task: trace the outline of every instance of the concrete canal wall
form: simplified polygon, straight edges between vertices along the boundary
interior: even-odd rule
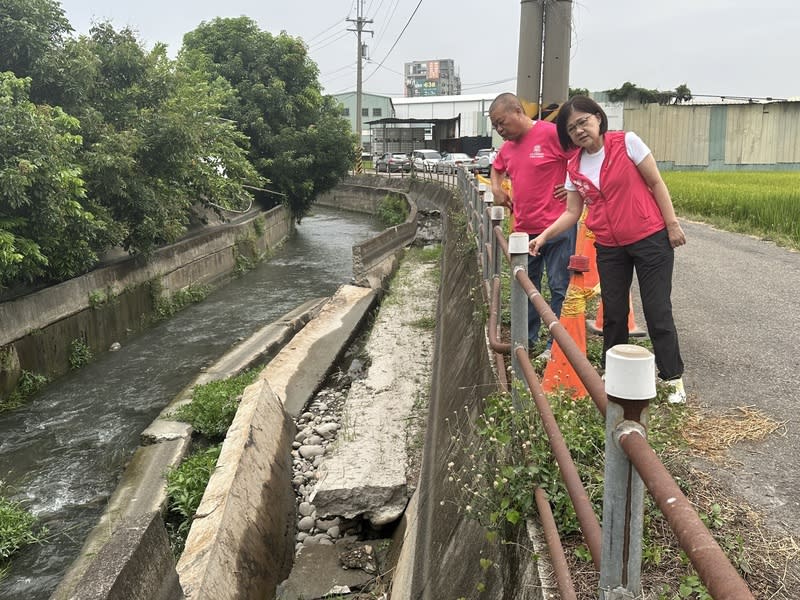
[[[59,284],[0,304],[0,399],[13,390],[23,370],[52,377],[69,371],[72,345],[76,340],[96,354],[106,351],[113,342],[123,341],[129,333],[139,330],[174,300],[175,295],[185,290],[219,285],[233,275],[242,262],[255,260],[281,244],[294,229],[290,212],[281,206],[266,212],[256,211],[241,220],[204,231],[157,251],[149,261],[128,258]]]

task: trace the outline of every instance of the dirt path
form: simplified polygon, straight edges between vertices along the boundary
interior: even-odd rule
[[[719,231],[703,224],[683,223],[689,244],[676,252],[673,303],[686,370],[685,380],[691,400],[714,417],[735,414],[739,407],[751,407],[784,425],[762,442],[739,442],[730,449],[726,465],[701,461],[701,467],[766,516],[768,525],[786,534],[797,535],[800,525],[800,431],[797,412],[800,401],[800,345],[796,340],[800,327],[800,254],[751,237]]]

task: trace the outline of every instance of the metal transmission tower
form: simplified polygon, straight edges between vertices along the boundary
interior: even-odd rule
[[[356,161],[356,172],[359,173],[363,172],[362,159],[362,61],[366,54],[366,44],[362,44],[362,32],[375,33],[371,30],[365,30],[363,25],[374,22],[363,17],[364,7],[364,0],[357,0],[357,17],[354,19],[345,19],[355,24],[355,29],[348,29],[348,31],[354,31],[357,35],[357,71],[356,94],[356,131],[358,142],[358,153]]]
[[[568,98],[569,72],[569,58],[571,31],[572,0],[521,0],[521,9],[517,88],[517,93],[530,116],[541,113],[541,108],[551,103],[563,103]]]

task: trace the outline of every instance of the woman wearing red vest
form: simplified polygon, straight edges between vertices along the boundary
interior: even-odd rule
[[[566,187],[568,193],[566,210],[553,224],[530,242],[531,253],[536,255],[544,242],[577,223],[585,204],[588,208],[586,225],[594,234],[604,313],[604,353],[615,345],[628,342],[629,293],[634,269],[637,275],[645,319],[654,350],[659,377],[671,386],[669,402],[684,402],[686,398],[682,379],[683,367],[671,306],[671,290],[675,248],[686,243],[685,235],[676,217],[669,193],[650,150],[634,132],[609,132],[607,116],[595,101],[585,96],[574,96],[561,107],[557,121],[557,130],[562,147],[566,150],[578,147],[582,149],[568,164]]]

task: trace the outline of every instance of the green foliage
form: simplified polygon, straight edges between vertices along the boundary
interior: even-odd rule
[[[45,529],[36,529],[36,518],[19,504],[0,496],[0,567],[0,581],[8,572],[7,560],[16,552],[27,545],[40,542],[46,533]]]
[[[69,364],[72,369],[78,369],[89,363],[93,359],[93,354],[85,339],[81,338],[79,338],[72,340],[70,347]]]
[[[28,399],[34,395],[49,382],[48,378],[44,375],[33,373],[27,370],[23,370],[14,390],[7,398],[0,403],[0,413],[18,408],[24,404]]]
[[[29,99],[30,80],[17,78],[9,73],[0,73],[0,207],[0,287],[37,277],[47,280],[61,280],[83,273],[96,262],[98,250],[104,247],[110,225],[86,198],[84,184],[77,161],[81,138],[78,134],[78,122],[59,108],[34,105]]]
[[[725,229],[753,234],[800,249],[800,172],[680,172],[668,171],[663,173],[663,177],[670,191],[674,205],[681,215],[709,221]]]
[[[9,71],[21,77],[36,76],[41,72],[42,64],[55,47],[72,29],[64,15],[63,9],[59,3],[48,0],[4,0],[0,5],[0,72]]]
[[[209,286],[201,285],[191,285],[175,292],[169,296],[165,296],[161,295],[161,285],[156,285],[151,282],[151,294],[154,298],[155,306],[156,319],[159,320],[167,319],[187,306],[196,303],[200,302],[206,298],[210,290]]]
[[[380,200],[377,205],[377,215],[381,222],[387,227],[395,226],[404,223],[408,216],[408,204],[403,195],[389,193]]]
[[[167,525],[173,550],[177,557],[182,551],[193,519],[219,457],[221,444],[192,454],[177,467],[167,473],[168,516]]]
[[[254,369],[224,380],[214,381],[197,386],[193,389],[191,402],[182,406],[175,411],[173,417],[191,424],[194,430],[210,439],[217,440],[223,439],[235,416],[243,390],[257,378],[258,371]]]
[[[287,195],[289,206],[298,221],[306,214],[315,195],[332,187],[345,174],[355,158],[355,142],[348,121],[342,117],[332,97],[322,97],[316,65],[309,59],[304,42],[285,33],[275,35],[259,29],[257,23],[247,16],[206,21],[193,31],[186,34],[180,60],[196,70],[207,71],[211,80],[221,76],[238,92],[227,104],[223,116],[233,121],[250,140],[250,157],[260,174],[272,183],[272,187]]]
[[[662,105],[685,102],[692,99],[691,91],[685,83],[680,85],[673,91],[660,91],[656,89],[650,89],[642,88],[630,82],[625,82],[620,88],[605,90],[608,94],[609,98],[612,102],[621,102],[627,100],[633,100],[638,101],[643,104],[648,103],[657,103]]]

